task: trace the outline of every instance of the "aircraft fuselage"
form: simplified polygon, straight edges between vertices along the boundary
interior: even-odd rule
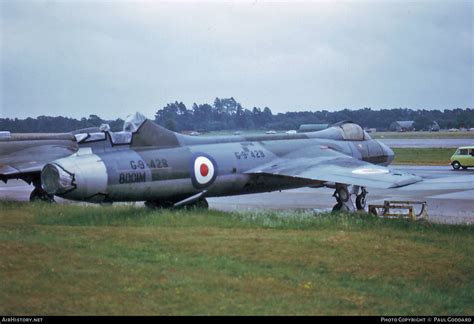
[[[172,147],[136,146],[113,147],[97,150],[90,148],[82,148],[74,155],[54,161],[46,166],[42,174],[43,189],[67,199],[96,202],[123,201],[166,201],[174,203],[205,191],[207,197],[232,195],[280,190],[309,186],[323,186],[324,182],[301,178],[266,176],[247,172],[269,163],[279,157],[295,155],[299,156],[306,155],[313,159],[324,158],[319,152],[326,150],[332,150],[376,164],[388,165],[393,158],[393,153],[389,148],[375,140],[371,139],[357,141],[328,139],[326,134],[310,134],[271,135],[248,137],[218,137],[198,138],[180,137],[181,146],[169,145]]]

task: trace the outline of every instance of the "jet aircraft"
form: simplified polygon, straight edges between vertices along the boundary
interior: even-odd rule
[[[415,175],[396,172],[387,167],[395,157],[393,151],[381,142],[373,139],[358,125],[351,122],[341,122],[319,131],[307,133],[262,135],[252,136],[196,137],[175,133],[156,124],[137,113],[132,119],[130,132],[116,133],[105,131],[98,135],[84,134],[76,137],[79,148],[74,154],[52,161],[44,166],[41,173],[42,188],[46,193],[73,200],[90,202],[143,201],[150,207],[176,207],[188,205],[207,207],[207,197],[236,195],[290,189],[300,187],[333,187],[336,201],[333,210],[346,210],[365,209],[367,188],[398,188],[419,182],[423,179]]]

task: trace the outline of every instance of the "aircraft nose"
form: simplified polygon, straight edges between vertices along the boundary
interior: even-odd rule
[[[74,179],[74,175],[55,163],[47,163],[44,167],[41,173],[41,178],[42,188],[49,194],[60,194],[75,188],[75,186],[73,183]]]
[[[395,154],[392,149],[385,144],[379,141],[379,143],[383,150],[384,154],[385,157],[386,155],[387,160],[386,164],[388,165],[389,164],[394,160]]]

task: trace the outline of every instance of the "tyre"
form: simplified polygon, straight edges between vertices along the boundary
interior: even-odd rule
[[[201,199],[198,204],[198,206],[197,204],[198,208],[204,209],[208,209],[209,207],[208,201],[205,199]]]
[[[366,195],[362,194],[356,197],[356,206],[358,210],[365,210],[366,206]]]
[[[173,203],[169,201],[162,201],[156,200],[158,201],[146,201],[145,204],[146,207],[152,209],[168,209],[173,207]]]
[[[55,202],[54,197],[54,195],[47,194],[45,191],[39,188],[35,188],[30,195],[29,200],[32,202],[36,201],[40,201],[52,203]]]
[[[342,204],[340,203],[338,203],[334,205],[332,209],[332,212],[337,212],[341,210],[341,208]]]
[[[338,187],[337,192],[338,198],[343,202],[347,202],[349,200],[350,196],[350,195],[348,191],[347,187],[344,186],[339,188]]]
[[[203,199],[200,199],[195,202],[185,206],[183,207],[187,208],[206,209],[210,208],[209,207],[207,200],[204,197]]]
[[[41,200],[41,193],[39,189],[35,188],[31,193],[29,199],[31,202]]]
[[[451,162],[453,163],[451,164],[454,170],[459,170],[461,168],[461,164],[457,161],[453,161],[455,162]]]
[[[346,213],[344,212],[348,212],[351,210],[347,207],[348,206],[341,203],[337,203],[337,204],[333,206],[332,212],[334,213],[335,212],[341,212]]]

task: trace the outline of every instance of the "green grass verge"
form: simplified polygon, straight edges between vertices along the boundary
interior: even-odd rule
[[[145,315],[249,314],[262,315],[409,315],[424,314],[453,315],[472,314],[474,310],[473,258],[474,244],[473,226],[464,225],[438,225],[400,220],[383,220],[363,214],[347,215],[300,213],[227,213],[215,211],[151,211],[144,208],[124,206],[94,207],[0,202],[0,275],[2,279],[0,293],[0,313],[7,315]]]
[[[393,164],[435,165],[441,165],[450,166],[450,158],[456,150],[456,148],[392,148],[395,154],[395,158]]]

